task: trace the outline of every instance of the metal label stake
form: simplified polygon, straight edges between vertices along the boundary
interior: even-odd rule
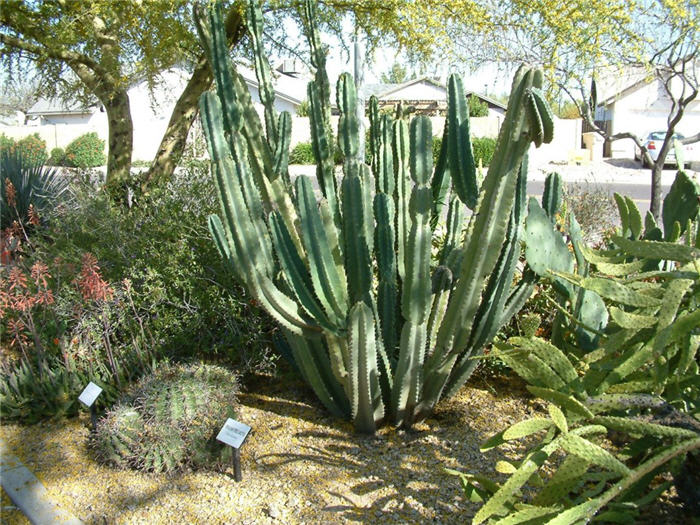
[[[92,428],[93,432],[96,432],[97,420],[96,407],[94,403],[103,390],[99,386],[92,382],[89,382],[78,398],[81,403],[90,409]]]
[[[226,422],[215,439],[233,448],[233,458],[234,478],[236,482],[242,481],[240,448],[245,441],[252,427],[229,418]]]

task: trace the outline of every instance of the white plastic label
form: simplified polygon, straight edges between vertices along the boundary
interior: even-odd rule
[[[88,384],[80,395],[78,399],[87,407],[91,407],[95,401],[97,397],[101,394],[102,388],[92,382]]]
[[[228,445],[238,449],[243,443],[251,429],[251,427],[243,423],[241,423],[230,418],[228,418],[226,422],[218,434],[216,439]]]

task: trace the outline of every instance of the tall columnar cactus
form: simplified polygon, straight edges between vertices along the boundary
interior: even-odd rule
[[[286,127],[281,117],[274,128],[271,108],[265,112],[267,139],[242,79],[227,56],[220,6],[196,11],[199,33],[215,74],[216,91],[203,94],[200,106],[222,212],[210,219],[210,228],[221,253],[261,305],[280,323],[296,365],[326,407],[333,413],[353,420],[358,431],[373,432],[384,421],[407,426],[429,414],[440,398],[455,391],[467,380],[483,347],[522,305],[535,279],[531,271],[514,289],[512,285],[520,252],[520,232],[525,212],[526,153],[531,143],[552,139],[552,117],[540,92],[542,72],[522,67],[515,77],[507,115],[488,174],[479,189],[469,136],[469,123],[461,82],[457,76],[450,77],[448,118],[439,165],[432,167],[432,125],[427,117],[415,117],[411,122],[378,113],[375,100],[370,102],[372,168],[358,156],[360,125],[356,115],[357,98],[352,78],[346,73],[339,78],[336,93],[340,114],[337,145],[344,160],[340,185],[336,180],[329,120],[330,108],[328,80],[323,68],[325,55],[313,17],[315,5],[307,1],[305,25],[317,74],[309,86],[311,136],[317,163],[318,192],[304,175],[289,185],[276,159],[284,157]],[[436,268],[431,258],[435,227],[443,217],[435,199],[449,205],[447,236]],[[248,6],[256,64],[264,69],[259,6]]]

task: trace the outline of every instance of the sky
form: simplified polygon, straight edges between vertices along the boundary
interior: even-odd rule
[[[438,78],[445,83],[449,74],[454,71],[461,72],[466,89],[489,96],[507,95],[510,90],[513,71],[501,71],[497,65],[490,64],[472,72],[467,72],[468,66],[464,64],[435,63],[428,67],[428,71],[422,75],[417,72],[412,76],[412,69],[405,55],[392,48],[383,47],[376,50],[372,56],[365,57],[364,82],[368,84],[380,83],[382,74],[387,73],[395,62],[398,62],[409,70],[408,80],[424,75]],[[350,46],[350,54],[342,47],[336,37],[326,34],[322,34],[321,39],[330,48],[326,67],[330,80],[333,84],[340,74],[344,72],[353,73],[353,48],[351,42],[352,24],[348,16],[343,28],[346,39],[346,44]],[[306,51],[307,43],[301,35],[297,25],[290,21],[284,25],[287,32],[286,44]],[[272,57],[270,62],[274,64],[282,61],[283,57]]]

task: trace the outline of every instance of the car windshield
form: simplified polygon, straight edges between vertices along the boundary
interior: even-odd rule
[[[665,140],[666,135],[666,131],[659,131],[655,132],[651,132],[649,135],[649,139],[652,140],[659,140],[661,141]],[[684,139],[683,135],[682,135],[678,133],[674,133],[673,138],[676,139]]]

